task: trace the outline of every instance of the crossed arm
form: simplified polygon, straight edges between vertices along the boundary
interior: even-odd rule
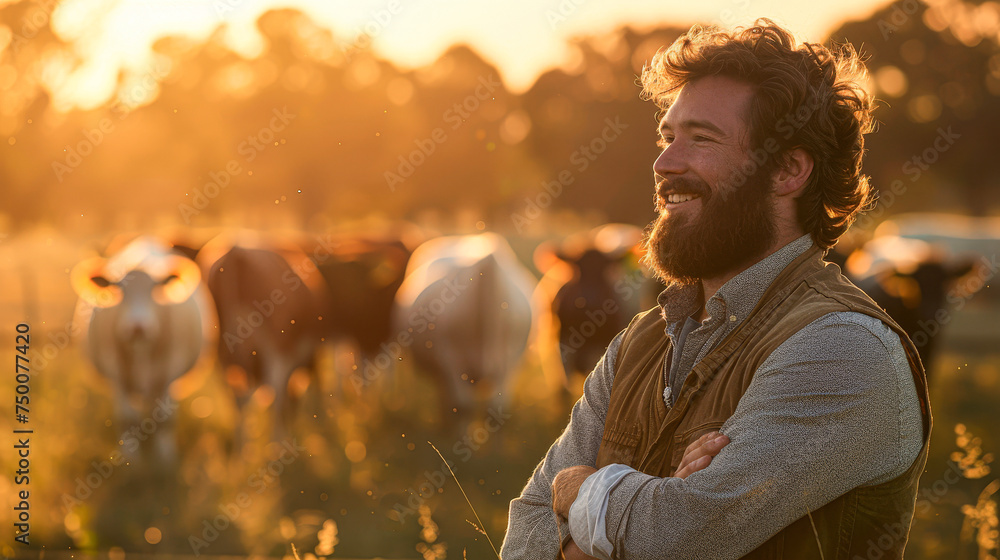
[[[558,472],[552,484],[552,493],[553,509],[560,519],[569,520],[570,508],[577,498],[580,488],[589,476],[598,470],[593,467],[580,465],[566,468]],[[674,477],[684,480],[689,475],[707,467],[711,461],[730,441],[728,437],[719,432],[711,432],[703,436],[688,446]],[[571,538],[562,549],[565,560],[586,560],[595,558],[582,551]]]
[[[607,351],[585,383],[583,396],[573,407],[569,424],[562,434],[553,444],[542,461],[536,468],[520,497],[511,502],[508,531],[501,550],[502,558],[558,558],[561,550],[567,560],[587,558],[573,542],[567,522],[569,507],[576,498],[581,484],[594,471],[613,380],[614,362],[623,335],[619,334],[611,343]],[[704,468],[729,438],[701,447],[710,441],[707,435],[691,446],[692,453],[686,454],[678,473],[683,476]]]
[[[740,558],[792,522],[855,487],[888,480],[905,471],[920,450],[922,435],[916,394],[898,337],[875,319],[853,313],[833,313],[818,320],[789,339],[757,371],[738,408],[721,429],[731,440],[727,445],[701,443],[688,450],[685,477],[653,477],[620,465],[608,465],[623,474],[611,488],[588,488],[586,500],[599,500],[583,506],[593,513],[605,499],[604,531],[575,520],[573,537],[587,550],[602,558],[611,557],[611,550],[589,547],[606,534],[617,558],[662,558],[665,552],[676,558]],[[555,558],[571,536],[557,511],[565,515],[596,458],[613,374],[607,367],[608,354],[586,383],[584,396],[574,409],[570,424],[536,470],[520,498],[512,502],[510,523],[502,558]],[[578,551],[569,545],[566,558]],[[551,482],[556,482],[554,503]]]

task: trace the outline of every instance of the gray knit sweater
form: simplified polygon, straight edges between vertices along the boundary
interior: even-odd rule
[[[867,315],[848,311],[824,315],[788,339],[759,367],[734,414],[720,430],[732,439],[707,468],[683,479],[654,477],[613,464],[589,477],[572,512],[590,511],[590,521],[572,516],[573,538],[595,556],[620,558],[721,559],[742,557],[798,518],[858,486],[877,484],[902,474],[917,456],[922,445],[922,427],[917,395],[902,344],[888,326]],[[550,448],[518,498],[511,501],[507,533],[500,553],[504,560],[549,560],[557,557],[561,544],[571,537],[569,524],[558,523],[551,507],[550,482],[561,469],[576,465],[595,465],[614,377],[615,359],[622,336],[617,335],[585,383],[583,396],[573,407],[568,426]],[[768,286],[788,264],[812,245],[808,234],[792,242],[734,277],[706,302],[707,320],[682,328],[689,317],[697,312],[700,301],[698,285],[669,287],[657,300],[667,321],[666,333],[675,345],[674,360],[666,374],[675,395],[690,370],[750,313]],[[597,526],[593,518],[597,511],[605,512]]]

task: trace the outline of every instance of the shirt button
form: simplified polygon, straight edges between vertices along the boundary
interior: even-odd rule
[[[734,315],[731,315],[729,318],[730,323],[731,322],[735,322],[737,319],[738,318]]]

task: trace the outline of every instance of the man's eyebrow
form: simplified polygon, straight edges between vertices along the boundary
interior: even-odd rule
[[[723,137],[728,136],[726,133],[717,126],[710,122],[705,120],[692,119],[681,122],[679,127],[683,129],[691,129],[698,128],[707,130]],[[660,133],[674,129],[665,121],[660,124]]]

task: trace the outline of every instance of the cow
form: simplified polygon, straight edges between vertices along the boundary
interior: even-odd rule
[[[196,259],[201,268],[214,301],[218,319],[218,360],[228,384],[233,390],[240,410],[244,413],[252,395],[263,405],[274,403],[272,440],[276,441],[288,430],[295,408],[288,395],[289,381],[300,391],[315,378],[315,356],[322,339],[326,286],[314,263],[300,247],[297,240],[250,231],[221,233],[198,250]],[[242,431],[237,431],[236,446],[242,441]]]
[[[951,312],[983,286],[970,281],[979,277],[983,270],[978,258],[967,255],[952,255],[943,247],[923,240],[882,234],[850,252],[843,264],[845,276],[863,290],[898,323],[913,341],[926,368],[931,369],[938,345],[940,332],[951,319]]]
[[[536,305],[543,309],[538,325],[539,351],[545,376],[551,389],[564,389],[572,396],[578,396],[582,389],[583,378],[591,372],[614,336],[624,329],[645,302],[644,294],[650,281],[638,265],[638,248],[642,235],[640,228],[625,224],[609,224],[565,238],[558,246],[550,241],[539,245],[534,252],[535,265],[543,275],[534,294]]]
[[[119,428],[123,433],[120,444],[128,455],[157,459],[153,464],[170,465],[177,460],[174,426],[177,405],[169,390],[183,375],[193,370],[200,360],[209,360],[215,317],[210,296],[202,284],[200,271],[195,262],[171,250],[167,244],[152,236],[140,236],[108,258],[96,256],[78,263],[71,272],[71,284],[78,295],[74,323],[82,337],[86,353],[98,372],[110,381]]]
[[[535,283],[534,277],[520,262],[505,238],[490,232],[477,235],[440,237],[425,242],[414,251],[407,268],[406,277],[397,293],[394,320],[397,332],[406,333],[398,343],[408,348],[417,369],[431,375],[438,388],[444,416],[453,409],[465,415],[474,410],[486,397],[507,396],[512,380],[512,372],[518,366],[529,339],[532,325],[531,293]]]
[[[398,238],[357,235],[344,236],[328,236],[312,244],[311,257],[328,286],[327,305],[324,316],[331,319],[323,322],[325,338],[330,341],[345,340],[354,345],[358,352],[355,356],[356,365],[374,357],[392,337],[392,310],[396,294],[403,281],[412,250],[405,240]]]
[[[918,239],[939,247],[950,255],[960,259],[975,259],[977,276],[969,278],[971,293],[976,293],[976,300],[995,310],[1000,303],[1000,291],[994,289],[979,291],[1000,269],[997,261],[1000,256],[1000,217],[974,217],[962,215],[927,213],[911,213],[895,216],[890,222],[885,222],[883,227],[894,235],[910,239]]]

